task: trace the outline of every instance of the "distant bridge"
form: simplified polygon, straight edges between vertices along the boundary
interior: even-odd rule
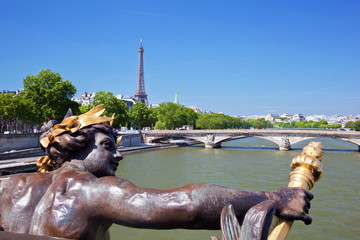
[[[266,139],[275,143],[279,146],[279,150],[291,150],[291,147],[294,143],[309,139],[323,137],[327,138],[340,139],[357,145],[360,152],[360,132],[338,131],[312,130],[300,130],[278,129],[241,129],[239,130],[161,130],[141,131],[143,143],[151,143],[161,139],[176,137],[186,138],[196,140],[204,143],[206,148],[217,148],[221,147],[221,142],[234,138],[255,136],[256,137]]]

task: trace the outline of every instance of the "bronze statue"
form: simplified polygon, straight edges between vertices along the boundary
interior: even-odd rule
[[[220,215],[223,208],[230,203],[233,207],[240,224],[249,208],[266,200],[272,200],[275,204],[275,215],[281,218],[291,220],[301,220],[310,225],[312,220],[308,213],[310,206],[310,201],[313,197],[311,193],[299,188],[281,188],[272,192],[245,191],[206,184],[192,184],[172,189],[164,190],[139,187],[127,180],[115,176],[115,172],[122,157],[116,148],[117,140],[111,126],[113,118],[101,116],[104,110],[102,106],[98,106],[87,113],[79,116],[67,116],[61,124],[51,121],[43,127],[40,142],[47,155],[39,160],[40,172],[9,175],[0,177],[0,229],[10,232],[59,237],[74,239],[110,239],[108,229],[114,223],[137,228],[168,229],[178,228],[195,229],[220,229]]]

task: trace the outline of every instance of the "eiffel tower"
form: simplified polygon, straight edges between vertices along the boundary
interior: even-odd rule
[[[139,57],[138,77],[137,83],[137,87],[136,92],[134,96],[135,102],[142,102],[146,105],[148,105],[147,95],[145,91],[144,74],[143,58],[143,54],[144,50],[142,46],[142,40],[140,40]]]

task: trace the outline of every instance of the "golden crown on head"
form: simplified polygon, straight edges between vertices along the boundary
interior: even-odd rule
[[[61,123],[54,126],[52,131],[45,136],[40,139],[40,143],[43,148],[47,148],[50,144],[55,143],[60,141],[54,137],[66,132],[74,133],[77,131],[88,126],[96,124],[104,124],[112,126],[115,114],[115,112],[111,117],[101,116],[105,110],[103,104],[95,107],[89,111],[85,113],[78,116],[70,116],[64,119]],[[38,171],[42,172],[46,172],[50,171],[51,159],[47,156],[43,156],[38,159],[37,164],[40,167]],[[116,142],[116,146],[121,142],[122,137],[119,137]]]

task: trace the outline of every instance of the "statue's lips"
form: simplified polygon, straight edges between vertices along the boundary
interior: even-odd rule
[[[115,159],[110,162],[110,163],[114,171],[116,171],[119,164],[119,161],[121,160],[117,160]]]

